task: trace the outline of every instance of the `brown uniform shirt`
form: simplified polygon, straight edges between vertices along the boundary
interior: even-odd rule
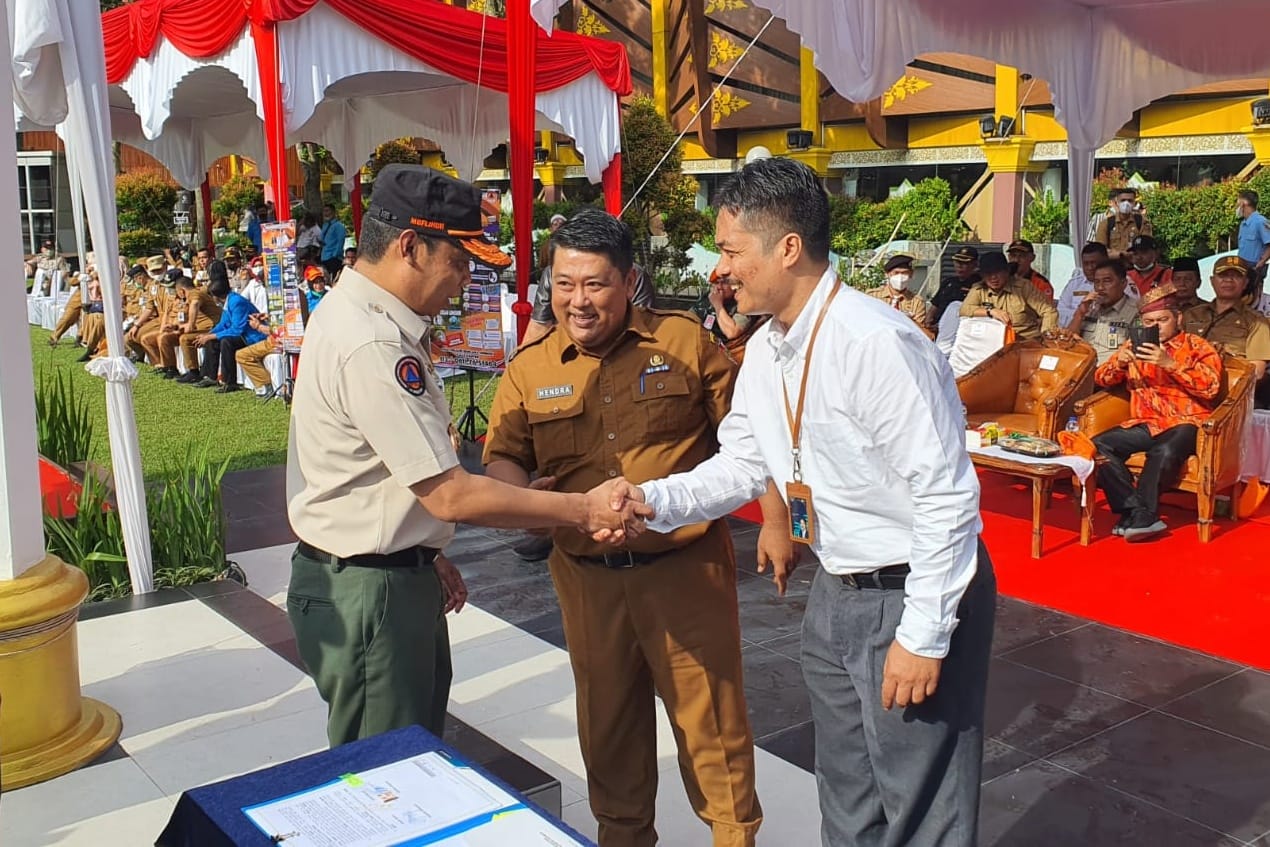
[[[1058,322],[1058,314],[1054,303],[1042,294],[1029,282],[1012,277],[1000,291],[993,292],[985,283],[976,283],[971,289],[961,307],[961,316],[973,316],[977,309],[990,308],[1006,312],[1019,339],[1038,339],[1042,333],[1056,329]]]
[[[193,328],[194,332],[207,333],[219,322],[222,312],[222,307],[216,304],[215,300],[202,289],[188,289],[184,302],[174,295],[174,303],[170,312],[171,322],[180,327],[184,326],[194,305],[198,305],[198,314]]]
[[[620,474],[636,484],[691,469],[718,451],[716,429],[729,410],[737,367],[692,314],[633,308],[626,330],[603,359],[580,350],[558,326],[541,339],[522,348],[508,366],[493,403],[483,462],[511,461],[527,471],[557,477],[556,491],[584,492]],[[703,537],[710,524],[685,526],[668,534],[646,532],[628,546],[633,552],[658,553],[680,548]],[[612,550],[570,529],[555,532],[555,543],[564,553],[592,557]]]
[[[1232,355],[1254,361],[1270,361],[1270,322],[1252,307],[1241,304],[1218,315],[1216,303],[1205,303],[1187,310],[1183,317],[1183,324],[1186,332],[1201,336],[1214,345],[1219,345]]]
[[[888,284],[871,289],[865,293],[870,296],[883,301],[906,314],[920,326],[926,327],[928,309],[925,299],[918,294],[906,289],[902,292],[895,292]]]
[[[1139,235],[1149,236],[1153,234],[1153,229],[1151,223],[1143,217],[1140,227],[1137,223],[1138,218],[1132,214],[1123,218],[1117,215],[1111,215],[1104,219],[1099,225],[1093,240],[1105,245],[1111,253],[1124,253],[1135,238]]]

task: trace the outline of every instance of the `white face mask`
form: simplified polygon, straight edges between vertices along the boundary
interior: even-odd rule
[[[1128,214],[1132,212],[1133,208],[1133,204],[1129,201],[1121,201],[1118,206],[1120,214]]]
[[[888,282],[891,288],[896,291],[903,291],[906,287],[912,276],[907,273],[896,273],[888,276]]]

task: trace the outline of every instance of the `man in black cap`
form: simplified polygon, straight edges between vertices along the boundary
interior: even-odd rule
[[[962,246],[953,255],[954,274],[941,280],[940,286],[933,298],[927,314],[928,326],[932,329],[936,328],[945,311],[950,304],[964,301],[972,286],[981,281],[978,264],[979,254],[976,248],[969,246]]]
[[[1195,257],[1181,257],[1174,260],[1171,270],[1172,278],[1176,292],[1177,307],[1184,312],[1194,307],[1209,302],[1200,298],[1197,293],[1201,280],[1201,274],[1198,261]]]
[[[1131,265],[1128,271],[1128,277],[1140,296],[1144,296],[1157,286],[1171,282],[1171,269],[1159,262],[1159,246],[1151,235],[1139,235],[1130,243],[1128,254]]]
[[[928,311],[926,301],[918,294],[908,288],[912,278],[914,257],[904,254],[897,254],[889,259],[883,267],[887,283],[866,292],[869,296],[882,300],[907,315],[922,328],[926,328]]]
[[[960,314],[964,317],[990,317],[1012,326],[1019,340],[1034,339],[1057,328],[1058,314],[1055,305],[1030,284],[1013,276],[1006,256],[1002,252],[993,251],[983,255],[979,262],[982,281],[974,285],[962,303]]]
[[[364,220],[356,266],[343,269],[340,282],[308,322],[290,429],[287,486],[289,521],[300,540],[294,553],[287,607],[300,654],[328,708],[328,738],[334,745],[416,723],[442,734],[452,673],[445,613],[462,608],[467,592],[457,571],[440,552],[453,536],[455,522],[510,528],[574,526],[618,543],[642,530],[643,507],[613,511],[608,492],[618,479],[588,494],[527,490],[465,472],[459,465],[449,407],[429,357],[429,320],[469,284],[472,257],[495,267],[507,267],[509,259],[483,236],[479,191],[469,184],[422,166],[390,165],[379,172]]]
[[[1052,283],[1039,271],[1032,267],[1036,257],[1032,243],[1024,239],[1017,239],[1008,245],[1006,253],[1011,264],[1015,266],[1014,271],[1015,276],[1022,280],[1029,282],[1042,294],[1052,301],[1056,298]]]

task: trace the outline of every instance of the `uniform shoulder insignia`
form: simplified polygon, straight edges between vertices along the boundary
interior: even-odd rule
[[[423,366],[418,357],[411,355],[400,357],[395,366],[395,376],[398,383],[407,393],[413,396],[422,396],[426,390]]]

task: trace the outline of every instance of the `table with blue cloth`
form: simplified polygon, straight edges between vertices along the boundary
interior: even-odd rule
[[[346,774],[362,772],[425,753],[439,751],[465,761],[463,756],[421,727],[408,727],[354,742],[255,772],[186,791],[181,796],[166,827],[156,842],[156,847],[273,847],[274,842],[257,828],[241,809],[321,786]],[[507,784],[476,767],[480,773],[582,844],[593,844],[534,805]]]

